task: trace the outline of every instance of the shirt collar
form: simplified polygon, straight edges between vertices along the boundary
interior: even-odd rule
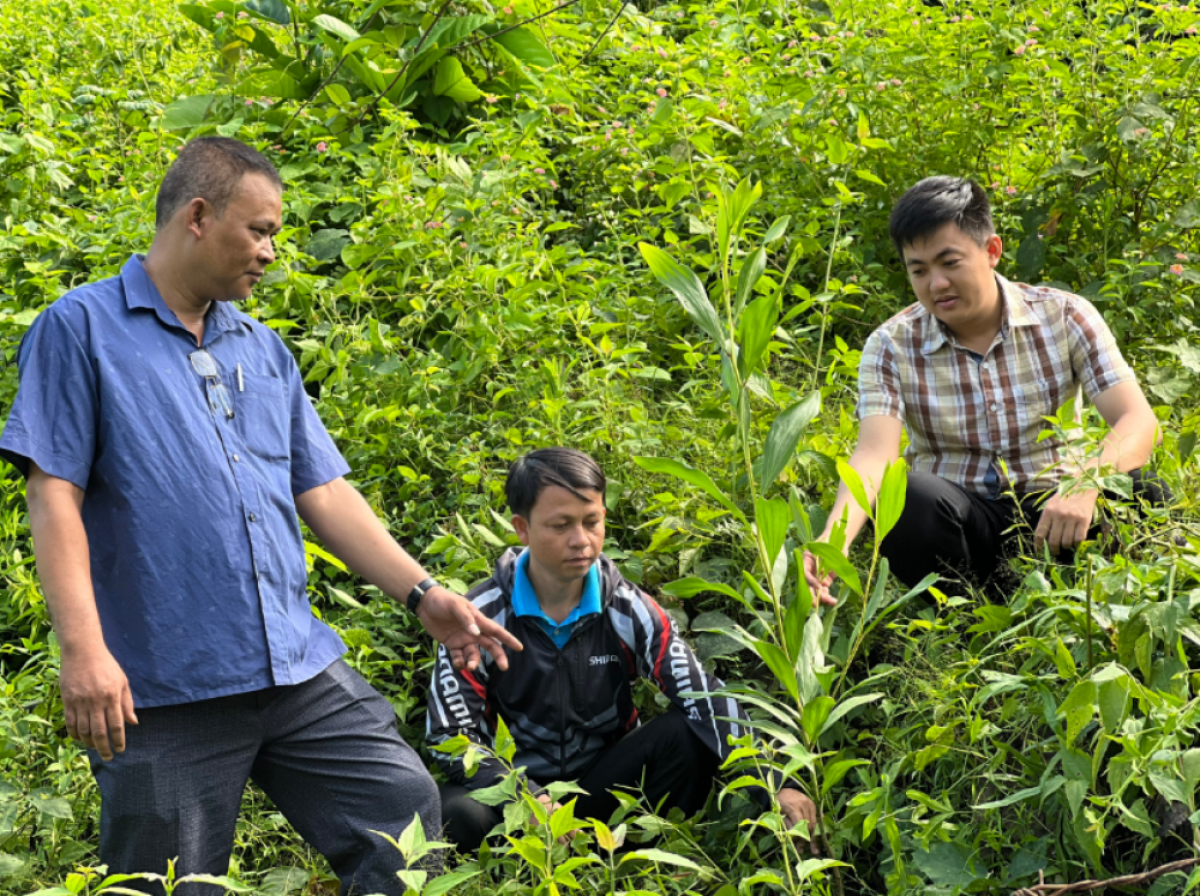
[[[562,623],[551,621],[542,609],[526,571],[530,552],[526,549],[517,557],[512,593],[512,602],[514,613],[518,616],[534,616],[550,621],[556,626],[570,624],[586,616],[601,612],[598,563],[593,563],[584,580],[584,589],[579,603]]]
[[[1024,300],[1020,289],[1001,275],[996,274],[995,278],[1003,305],[1003,314],[1000,335],[1003,339],[1011,328],[1037,325],[1038,321]],[[929,312],[925,310],[926,326],[926,335],[921,348],[921,355],[928,356],[953,340],[947,327]]]
[[[151,309],[165,326],[185,329],[175,313],[167,306],[158,289],[144,268],[144,256],[134,253],[121,269],[121,277],[128,309]],[[251,327],[251,319],[228,302],[213,302],[206,315],[205,326],[205,345],[218,335],[241,326]]]

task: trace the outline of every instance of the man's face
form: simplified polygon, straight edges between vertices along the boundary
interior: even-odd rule
[[[274,260],[273,237],[281,229],[282,199],[279,189],[265,176],[255,173],[243,175],[238,188],[220,216],[207,209],[200,225],[204,238],[201,244],[201,255],[210,298],[221,301],[246,299],[267,268]]]
[[[957,333],[967,333],[980,323],[990,321],[996,314],[999,296],[995,281],[994,270],[1002,254],[1002,243],[998,236],[992,235],[982,247],[954,223],[948,223],[930,235],[904,247],[904,257],[910,280],[919,303],[936,318]]]
[[[530,563],[544,576],[565,585],[584,578],[602,551],[605,532],[605,509],[601,492],[589,489],[579,491],[588,500],[581,500],[566,489],[554,485],[543,488],[528,516],[514,515],[511,521],[522,543],[529,547]]]

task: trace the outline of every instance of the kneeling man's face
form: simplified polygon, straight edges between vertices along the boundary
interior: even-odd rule
[[[522,543],[529,547],[530,563],[541,575],[565,584],[585,576],[602,551],[605,532],[605,509],[601,492],[590,489],[579,490],[585,501],[564,488],[552,485],[542,489],[528,517],[513,515],[512,523]]]
[[[982,322],[989,321],[998,311],[999,295],[995,281],[994,270],[1002,254],[1002,241],[994,234],[981,246],[954,223],[948,223],[926,237],[904,247],[905,264],[915,293],[920,304],[936,318],[954,331],[969,331]]]

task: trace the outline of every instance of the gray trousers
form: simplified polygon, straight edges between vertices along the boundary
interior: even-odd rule
[[[405,865],[398,850],[372,831],[383,831],[396,838],[418,814],[428,839],[437,839],[441,825],[438,789],[416,753],[398,736],[393,706],[341,659],[308,682],[180,705],[138,710],[140,724],[127,727],[127,749],[106,763],[90,750],[91,765],[102,796],[100,857],[112,873],[165,872],[168,860],[177,857],[177,876],[194,873],[226,874],[242,796],[249,779],[266,793],[302,837],[325,856],[340,879],[343,896],[377,893],[398,896],[405,891],[394,873]],[[193,883],[176,891],[182,896],[221,896],[223,888]],[[159,885],[141,885],[148,893],[162,893]],[[440,861],[421,865],[437,873]]]

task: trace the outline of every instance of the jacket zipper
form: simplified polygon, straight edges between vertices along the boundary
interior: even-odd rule
[[[563,652],[560,648],[557,656],[559,701],[559,737],[560,775],[561,779],[566,779],[565,758],[566,700],[563,692],[564,682],[563,670],[564,666]]]

